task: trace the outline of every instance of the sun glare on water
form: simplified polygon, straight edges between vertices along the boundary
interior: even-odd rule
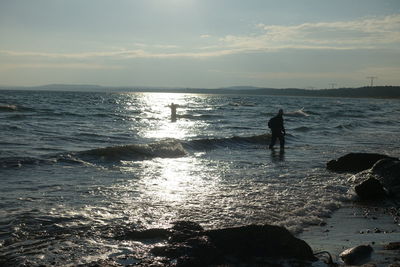
[[[131,207],[142,207],[138,210],[131,210],[132,214],[152,212],[162,222],[174,221],[180,212],[186,213],[187,208],[200,209],[200,204],[209,201],[209,194],[215,187],[214,183],[218,180],[197,156],[193,156],[189,154],[185,155],[150,158],[142,161],[124,161],[121,171],[132,174],[132,181],[118,187],[117,191],[121,201],[126,203]],[[121,95],[120,105],[123,112],[132,114],[130,128],[143,138],[142,144],[160,144],[168,146],[179,145],[204,132],[208,124],[203,120],[198,119],[204,111],[210,109],[197,100],[202,96],[173,93],[137,93]],[[176,118],[172,116],[170,106],[173,103],[177,105]],[[141,192],[140,195],[133,196],[127,192]],[[140,127],[135,126],[139,123]]]
[[[141,99],[145,115],[148,120],[148,124],[141,134],[146,138],[165,139],[171,138],[174,139],[183,139],[187,137],[194,136],[194,132],[195,122],[186,118],[186,111],[191,108],[185,99],[186,95],[174,93],[153,93],[151,94],[144,94]],[[172,112],[170,106],[172,104],[178,105],[176,110],[177,118],[172,117]]]

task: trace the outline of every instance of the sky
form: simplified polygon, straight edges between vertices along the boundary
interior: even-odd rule
[[[49,84],[94,84],[103,86],[216,88],[234,86],[252,86],[274,88],[317,88],[358,87],[370,85],[373,76],[373,85],[400,85],[400,0],[184,0],[0,0],[0,85],[15,86],[33,86]]]

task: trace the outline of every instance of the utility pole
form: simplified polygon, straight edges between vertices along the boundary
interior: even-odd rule
[[[330,85],[333,90],[334,88],[337,84],[335,83],[330,83],[329,85]]]
[[[371,80],[370,85],[372,87],[373,87],[373,83],[374,79],[377,79],[379,77],[370,76],[368,77],[366,77],[366,78]]]

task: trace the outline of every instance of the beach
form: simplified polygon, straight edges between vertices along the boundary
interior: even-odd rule
[[[307,242],[313,248],[314,252],[322,251],[326,251],[330,252],[335,262],[343,264],[339,257],[340,253],[347,249],[361,245],[370,244],[374,250],[368,263],[378,266],[388,266],[391,264],[399,264],[400,258],[399,250],[388,250],[384,247],[392,242],[399,242],[400,238],[399,226],[398,222],[394,222],[395,216],[388,214],[388,208],[371,203],[367,205],[348,203],[345,206],[333,213],[331,218],[327,219],[325,226],[315,226],[307,229],[298,236]]]

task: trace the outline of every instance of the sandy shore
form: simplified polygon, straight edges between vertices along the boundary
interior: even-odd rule
[[[350,204],[350,203],[335,212],[326,222],[325,226],[315,226],[308,228],[301,234],[298,237],[306,241],[312,248],[314,252],[323,251],[331,252],[334,262],[343,264],[338,255],[345,249],[364,244],[370,244],[374,250],[368,264],[373,264],[370,266],[389,266],[392,264],[399,264],[391,266],[400,266],[400,250],[388,250],[383,247],[391,242],[400,242],[400,222],[396,221],[397,216],[393,213],[398,213],[399,209],[391,209],[385,206],[374,204]]]

